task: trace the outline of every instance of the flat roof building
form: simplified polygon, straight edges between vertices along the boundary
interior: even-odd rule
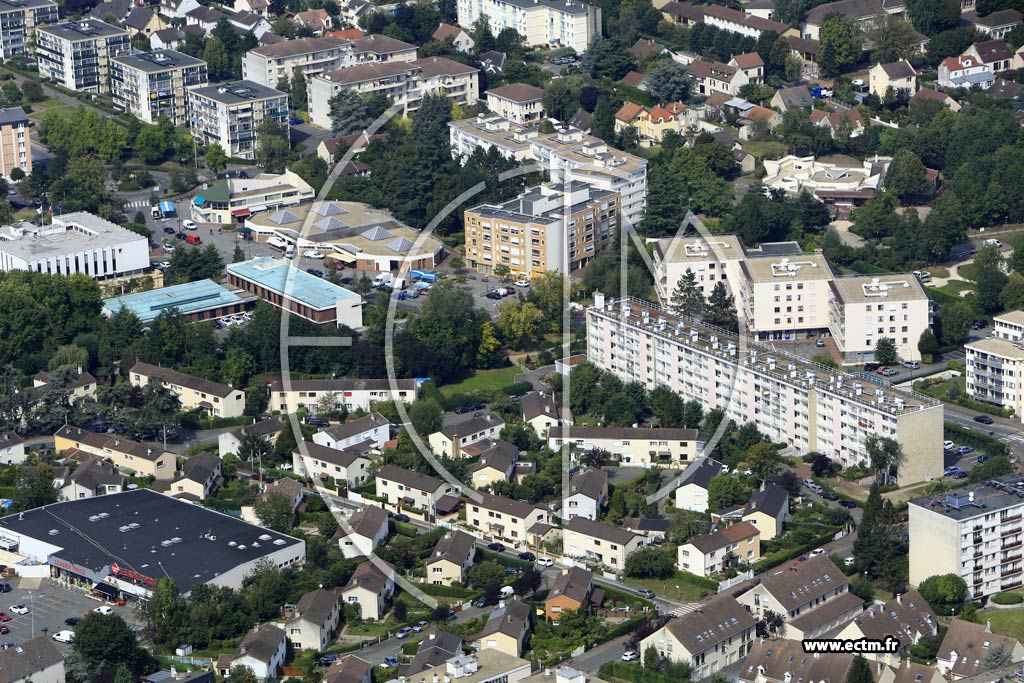
[[[230,178],[214,183],[196,195],[190,205],[191,215],[194,221],[227,224],[234,222],[240,223],[255,213],[275,210],[282,207],[292,207],[313,199],[315,195],[314,189],[298,174],[286,169],[282,174],[262,173],[253,178]]]
[[[58,22],[58,4],[52,0],[5,0],[0,3],[0,58],[7,59],[16,56],[27,55],[30,51],[35,35],[35,29],[39,26]]]
[[[14,168],[22,170],[27,176],[32,170],[32,150],[29,138],[29,128],[31,124],[22,106],[21,107],[0,108],[0,174],[9,179]],[[2,28],[3,15],[0,11],[0,40],[4,32]]]
[[[179,314],[197,321],[213,319],[242,312],[247,306],[255,301],[255,297],[239,291],[232,291],[209,279],[108,298],[103,301],[103,314],[109,317],[124,309],[131,311],[145,324],[153,321],[162,313],[173,310]]]
[[[846,362],[862,363],[873,359],[879,338],[891,338],[895,344],[898,357],[906,361],[918,361],[922,358],[917,345],[924,330],[931,328],[931,303],[918,278],[909,272],[904,274],[839,277],[831,281],[829,296],[829,330]]]
[[[187,89],[196,86],[206,85],[208,81],[207,65],[203,60],[172,50],[158,50],[158,51],[121,55],[111,59],[110,70],[111,92],[115,108],[122,110],[149,124],[155,124],[161,116],[165,116],[176,126],[187,126]]]
[[[260,257],[245,262],[229,264],[227,268],[228,283],[245,290],[292,314],[318,324],[333,324],[353,329],[362,328],[362,296],[292,266],[287,261],[265,257]]]
[[[158,578],[172,577],[184,595],[200,583],[239,589],[245,576],[260,562],[268,560],[279,568],[302,564],[305,556],[304,541],[250,524],[231,516],[146,489],[136,490],[53,504],[0,519],[0,538],[14,553],[51,567],[52,576],[60,580],[103,583],[129,596],[148,598]]]
[[[514,29],[523,39],[527,46],[542,46],[546,48],[569,47],[581,54],[587,51],[593,42],[601,37],[601,8],[595,4],[565,0],[457,0],[457,24],[471,28],[480,18],[486,18],[494,35],[508,28]]]
[[[25,222],[10,226],[0,226],[0,271],[18,270],[65,275],[82,273],[94,279],[105,279],[144,272],[150,267],[148,238],[87,212],[78,212],[53,217],[50,225],[38,226]]]
[[[288,125],[288,94],[246,79],[227,83],[191,88],[187,97],[191,132],[205,144],[219,143],[228,156],[250,160],[254,159],[258,143],[257,132],[264,119],[270,118],[276,120],[290,137],[290,129]]]
[[[109,93],[108,80],[110,59],[118,55],[131,52],[130,34],[125,30],[95,19],[87,19],[37,27],[36,32],[36,55],[40,77],[53,81],[71,90],[98,93]]]

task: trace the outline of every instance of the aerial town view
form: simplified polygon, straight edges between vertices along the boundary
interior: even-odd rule
[[[0,0],[0,683],[1024,683],[1024,0]]]

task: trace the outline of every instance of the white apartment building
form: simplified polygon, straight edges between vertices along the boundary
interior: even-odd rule
[[[563,553],[566,557],[596,562],[608,567],[615,572],[622,572],[628,556],[644,547],[645,537],[621,527],[614,527],[592,520],[577,516],[572,518],[565,524],[563,532]]]
[[[35,34],[35,29],[40,26],[58,22],[58,4],[50,0],[20,0],[8,1],[0,1],[0,58],[5,59],[29,53]]]
[[[685,237],[659,239],[655,244],[653,255],[655,270],[655,286],[660,302],[667,306],[676,287],[687,271],[693,271],[698,287],[707,299],[717,282],[724,280],[735,302],[741,301],[741,275],[740,262],[745,258],[743,246],[735,235],[727,234],[717,235],[707,238],[699,234]]]
[[[963,578],[968,585],[968,599],[979,599],[1002,591],[1018,589],[1024,581],[1024,562],[1022,558],[1022,517],[1024,513],[1024,476],[1007,475],[984,483],[956,489],[911,501],[909,505],[910,565],[909,582],[916,587],[930,576],[952,573]]]
[[[343,406],[349,411],[360,410],[369,412],[375,402],[403,403],[408,404],[415,400],[417,396],[418,385],[415,379],[359,379],[339,378],[337,379],[296,379],[286,382],[279,380],[272,382],[270,388],[270,408],[284,413],[294,413],[301,407],[306,407],[311,415],[315,415],[319,403],[327,396],[331,396],[338,406]]]
[[[208,84],[207,64],[200,59],[172,50],[162,50],[151,52],[121,55],[111,59],[110,70],[111,91],[114,107],[131,114],[145,123],[155,124],[161,116],[165,116],[176,126],[188,125],[186,104],[187,88]]]
[[[544,114],[542,100],[543,90],[532,85],[521,83],[516,83],[491,89],[486,92],[486,100],[488,109],[501,117],[522,125],[526,125],[540,121]]]
[[[133,386],[144,388],[155,380],[177,396],[181,402],[182,409],[186,411],[200,409],[212,416],[228,418],[240,417],[244,413],[245,403],[245,395],[243,391],[230,386],[166,368],[139,361],[129,371],[129,381]]]
[[[788,256],[761,256],[744,259],[740,265],[743,278],[741,289],[742,314],[751,333],[764,340],[782,340],[795,339],[798,332],[826,330],[829,323],[829,300],[830,284],[834,275],[828,262],[821,253]]]
[[[264,120],[270,118],[279,122],[288,132],[288,95],[280,91],[245,80],[193,88],[188,91],[188,112],[192,134],[204,144],[219,143],[229,157],[254,160],[258,143],[257,132]]]
[[[868,462],[865,441],[870,434],[892,438],[900,444],[904,457],[895,465],[900,486],[941,476],[943,407],[940,401],[893,388],[884,383],[866,383],[856,378],[702,324],[673,316],[654,304],[635,299],[607,300],[602,293],[595,293],[595,305],[587,310],[588,361],[628,382],[637,380],[648,389],[665,385],[686,400],[698,400],[706,410],[719,408],[738,423],[753,423],[774,442],[786,442],[801,452],[818,451],[846,466]]]
[[[570,47],[582,55],[601,34],[601,9],[595,5],[577,0],[457,0],[458,25],[471,28],[481,16],[487,16],[492,32],[496,35],[506,28],[513,28],[522,36],[528,46],[559,47]]]
[[[341,91],[351,91],[363,95],[385,95],[394,104],[401,105],[403,116],[417,110],[424,94],[441,91],[455,103],[468,106],[476,103],[479,97],[479,69],[442,57],[430,57],[410,62],[365,62],[323,73],[309,79],[309,104],[310,122],[322,128],[331,129],[330,100]]]
[[[36,55],[40,77],[53,81],[71,90],[98,93],[108,93],[109,62],[112,57],[131,52],[130,34],[125,30],[95,19],[88,19],[36,27]]]
[[[248,51],[242,61],[242,78],[275,89],[282,78],[292,79],[295,68],[301,69],[303,74],[308,77],[339,68],[344,64],[346,55],[350,52],[351,42],[337,37],[310,37],[284,41],[255,48]]]
[[[548,447],[556,451],[564,446],[575,452],[598,450],[606,451],[624,466],[643,467],[661,466],[672,468],[684,468],[697,457],[700,446],[698,430],[681,428],[644,428],[586,427],[569,425],[552,427],[547,433]]]
[[[82,273],[94,279],[105,279],[144,272],[150,267],[148,238],[86,212],[77,212],[53,217],[51,225],[38,226],[28,223],[0,227],[0,271],[22,270],[67,275]]]
[[[569,180],[581,181],[597,189],[619,193],[621,200],[621,217],[632,225],[638,225],[645,209],[647,189],[646,160],[608,146],[605,142],[570,126],[563,126],[552,134],[540,133],[539,128],[522,126],[491,114],[448,123],[453,156],[462,159],[469,156],[477,148],[488,150],[495,146],[505,157],[520,160],[532,159],[544,167],[554,182]]]
[[[965,345],[967,378],[966,385],[967,392],[970,397],[1013,409],[1016,415],[1024,417],[1024,347],[1024,311],[1012,311],[994,317],[991,337]]]
[[[832,280],[829,301],[829,330],[846,362],[858,364],[873,360],[878,338],[894,339],[898,356],[905,361],[918,361],[922,358],[917,345],[923,331],[931,327],[931,303],[918,278],[911,273],[893,275],[840,277]]]
[[[405,470],[392,465],[386,465],[375,474],[375,494],[384,500],[384,506],[396,511],[404,510],[425,516],[426,521],[433,521],[437,503],[446,496],[458,496],[458,489],[445,481],[410,470]]]

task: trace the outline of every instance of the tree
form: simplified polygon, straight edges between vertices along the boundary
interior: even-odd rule
[[[876,19],[870,23],[869,27],[865,32],[865,39],[874,46],[870,56],[873,63],[887,63],[916,56],[919,52],[919,44],[916,31],[911,23],[904,18],[893,15],[885,14],[885,16]]]
[[[895,341],[892,337],[881,337],[876,340],[874,354],[875,361],[883,365],[889,365],[897,362],[897,351]]]
[[[328,104],[332,127],[332,133],[338,136],[343,136],[361,132],[369,126],[372,120],[368,112],[366,103],[360,95],[354,91],[342,90],[330,99]]]
[[[850,17],[836,14],[827,19],[822,26],[819,33],[819,49],[818,64],[823,74],[827,77],[835,77],[850,70],[859,61],[861,54],[861,46],[856,27]]]
[[[272,492],[254,505],[254,511],[259,519],[262,526],[281,533],[286,533],[292,529],[294,521],[294,509],[292,505],[292,501],[282,494]]]
[[[681,545],[695,537],[704,535],[708,532],[709,524],[703,514],[687,510],[678,510],[671,519],[668,534],[668,538],[671,542]]]
[[[164,577],[158,580],[153,590],[153,596],[145,605],[147,622],[151,637],[155,643],[179,644],[184,634],[187,616],[186,602],[181,595],[173,578]]]
[[[487,51],[495,49],[495,38],[490,26],[489,17],[482,13],[473,24],[471,35],[474,43],[474,48],[477,54]]]
[[[983,670],[989,670],[1009,665],[1013,663],[1014,659],[1013,654],[1007,650],[1001,642],[991,647],[984,655],[981,662]]]
[[[664,386],[660,385],[650,392],[647,401],[653,415],[657,419],[659,427],[668,428],[677,428],[683,426],[684,414],[684,402],[679,394]]]
[[[572,82],[566,78],[556,78],[550,80],[543,90],[542,103],[546,116],[562,121],[567,121],[574,115],[578,107],[579,83]]]
[[[622,40],[615,38],[610,38],[599,42],[587,52],[584,58],[584,64],[589,63],[591,76],[596,79],[608,78],[616,82],[637,66],[635,60]]]
[[[918,344],[918,350],[924,359],[929,359],[939,352],[939,346],[935,335],[930,328],[926,328],[921,333]]]
[[[122,665],[126,665],[138,676],[147,663],[147,652],[138,647],[134,633],[118,614],[104,615],[89,611],[75,629],[74,651],[82,657],[90,668],[95,669],[101,666],[108,666],[115,670]]]
[[[1012,473],[1014,470],[1013,464],[1005,454],[991,457],[984,462],[976,465],[971,471],[968,478],[968,483],[976,483],[985,481],[1008,474]]]
[[[205,162],[208,168],[216,173],[224,169],[227,166],[228,158],[222,146],[217,141],[209,145],[204,156]]]
[[[407,606],[405,602],[401,600],[396,600],[392,611],[394,619],[399,623],[402,623],[406,621],[408,616]]]
[[[625,574],[632,577],[641,578],[668,578],[675,574],[676,559],[674,550],[649,546],[630,554],[626,559]]]
[[[870,601],[874,596],[874,587],[872,583],[867,577],[862,574],[858,574],[850,580],[849,591],[863,600]]]
[[[810,454],[811,460],[811,470],[813,475],[819,477],[828,478],[834,475],[835,471],[835,463],[825,454],[818,452],[814,452]]]
[[[237,263],[242,262],[246,260],[246,256],[244,251],[241,246],[236,244],[233,251],[232,258],[232,263]]]
[[[22,95],[27,101],[32,103],[41,101],[46,98],[42,87],[38,82],[30,80],[25,80],[22,85]]]
[[[753,446],[744,456],[744,460],[748,465],[754,476],[760,481],[764,482],[772,479],[780,467],[777,453],[774,445],[767,442],[761,442]]]
[[[525,348],[537,338],[544,315],[537,306],[528,301],[513,301],[501,306],[496,326],[505,342],[510,348],[518,349]]]
[[[257,140],[256,161],[264,169],[270,171],[280,171],[284,169],[291,152],[288,129],[286,124],[281,123],[274,119],[268,117],[261,122],[257,130]]]
[[[513,584],[513,588],[516,594],[520,596],[527,596],[537,591],[543,585],[543,574],[535,567],[532,566],[525,569],[523,573],[517,578]]]
[[[901,149],[893,155],[893,159],[885,175],[885,189],[893,193],[902,201],[908,198],[923,194],[927,188],[926,171],[925,166],[914,152],[909,149]]]
[[[847,674],[845,683],[873,683],[874,680],[870,666],[866,659],[863,655],[858,654],[854,658],[851,666]]]
[[[699,318],[705,309],[705,299],[697,283],[695,273],[688,268],[676,285],[670,297],[670,307],[673,313],[680,316]]]
[[[230,670],[228,675],[225,679],[225,683],[259,683],[252,668],[245,665],[235,665]]]
[[[301,67],[295,67],[292,75],[290,93],[290,101],[291,107],[297,111],[306,109],[308,99],[306,78]]]
[[[12,505],[12,512],[20,512],[48,505],[58,501],[58,492],[54,485],[53,471],[49,464],[43,463],[23,476],[16,490]]]
[[[975,258],[974,265],[976,274],[977,296],[977,303],[981,310],[987,313],[995,313],[1001,310],[1000,296],[1008,281],[1008,277],[1005,271],[1005,262],[1001,254],[994,245],[986,245],[981,248]]]
[[[227,352],[221,368],[223,379],[231,386],[236,388],[245,387],[250,377],[256,373],[258,369],[254,357],[242,347],[230,347]]]
[[[708,300],[704,318],[707,323],[735,333],[738,332],[738,319],[737,308],[733,297],[724,281],[720,280],[715,283]]]
[[[910,20],[918,31],[927,36],[932,36],[944,30],[956,27],[960,20],[961,6],[959,0],[906,0],[905,4]]]
[[[500,587],[501,583],[504,579],[505,575],[505,567],[496,561],[492,560],[486,560],[471,567],[469,571],[468,576],[471,585],[476,588],[484,588],[489,585],[496,584]]]
[[[944,615],[955,614],[962,606],[967,597],[968,587],[965,581],[958,574],[948,574],[931,576],[920,583],[919,588],[921,595],[938,614]]]
[[[663,102],[684,102],[689,98],[690,88],[690,79],[686,67],[673,60],[669,59],[654,69],[647,75],[646,84],[648,92]]]
[[[720,475],[713,478],[709,486],[709,510],[721,510],[730,506],[745,502],[749,499],[750,489],[748,485],[738,477],[733,475]]]
[[[784,635],[785,631],[785,619],[783,615],[771,610],[765,610],[761,619],[755,624],[757,637],[763,637],[773,638]]]
[[[880,437],[873,434],[868,436],[865,445],[871,465],[880,480],[883,484],[887,483],[892,466],[898,464],[902,458],[902,449],[898,442],[888,437]]]
[[[421,435],[428,435],[440,430],[442,425],[443,411],[440,405],[433,399],[422,399],[414,401],[409,407],[408,412],[410,421],[414,429]]]

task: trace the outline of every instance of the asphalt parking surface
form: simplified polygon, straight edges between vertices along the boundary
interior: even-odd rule
[[[45,580],[36,587],[37,580],[9,580],[13,591],[0,594],[0,610],[12,618],[4,624],[10,629],[10,633],[0,636],[0,643],[18,643],[33,638],[33,627],[35,635],[47,634],[51,636],[59,631],[73,629],[64,623],[67,618],[74,616],[82,617],[88,612],[105,603],[78,590],[65,589]],[[113,606],[114,610],[131,625],[141,623],[142,615],[138,610],[128,606],[121,607]],[[10,607],[21,603],[30,609],[30,614],[18,615],[11,612]],[[62,652],[71,648],[68,644],[54,643]]]

